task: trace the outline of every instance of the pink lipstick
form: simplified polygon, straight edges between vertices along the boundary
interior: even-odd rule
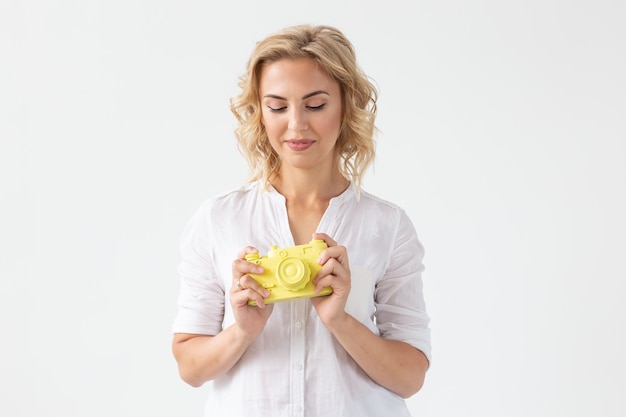
[[[314,142],[313,140],[301,139],[293,139],[286,141],[286,142],[289,148],[294,151],[303,151],[309,148]]]

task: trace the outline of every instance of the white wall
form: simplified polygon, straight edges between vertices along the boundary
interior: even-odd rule
[[[354,41],[362,66],[381,86],[378,160],[366,180],[365,189],[406,207],[426,248],[425,290],[432,321],[434,360],[424,389],[408,401],[415,416],[473,416],[626,416],[626,327],[624,254],[626,250],[625,4],[618,1],[525,1],[441,2],[233,1],[218,5],[205,1],[1,1],[0,6],[0,411],[1,416],[201,416],[204,391],[186,386],[178,377],[170,349],[170,330],[178,287],[178,239],[186,221],[203,199],[243,183],[247,169],[235,147],[228,101],[255,41],[283,26],[303,22],[336,24]]]

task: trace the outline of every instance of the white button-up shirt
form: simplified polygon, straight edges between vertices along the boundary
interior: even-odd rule
[[[228,373],[207,383],[209,392],[204,416],[307,417],[355,417],[410,416],[402,398],[372,381],[327,330],[308,299],[277,302],[263,331]],[[346,310],[373,332],[385,338],[403,341],[419,349],[431,360],[429,321],[422,292],[423,248],[407,215],[401,208],[362,191],[358,199],[352,186],[343,193],[332,199],[317,229],[347,248],[352,284]],[[232,263],[238,252],[248,245],[255,246],[263,256],[273,244],[285,248],[295,245],[290,231],[285,198],[271,187],[267,190],[257,181],[229,193],[207,200],[190,220],[181,238],[180,289],[177,314],[173,326],[173,332],[215,335],[235,322],[229,300],[229,290],[232,284]]]

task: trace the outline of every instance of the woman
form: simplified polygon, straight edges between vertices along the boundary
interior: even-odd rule
[[[287,28],[258,43],[249,61],[246,74],[240,79],[241,94],[230,103],[239,124],[235,135],[251,167],[251,181],[238,189],[206,201],[189,222],[181,242],[179,311],[174,324],[173,351],[182,379],[196,388],[210,380],[206,416],[409,416],[404,400],[421,389],[430,359],[430,332],[422,291],[423,249],[404,210],[361,190],[361,179],[373,159],[377,91],[358,67],[352,43],[334,27],[301,25]],[[246,255],[267,253],[272,244],[285,248],[303,244],[322,239],[328,246],[316,261],[322,266],[312,282],[317,291],[330,286],[332,294],[265,304],[270,292],[253,277],[264,272],[263,266],[246,260]]]

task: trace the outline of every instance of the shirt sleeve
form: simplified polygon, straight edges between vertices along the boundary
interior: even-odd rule
[[[180,242],[181,261],[178,269],[180,280],[180,287],[177,306],[178,310],[172,328],[174,333],[183,333],[214,335],[222,331],[222,323],[224,316],[224,301],[225,293],[223,285],[216,272],[213,260],[214,259],[210,236],[212,201],[209,200],[202,205],[190,220],[183,232]]]
[[[389,264],[382,279],[378,282],[375,291],[376,310],[375,315],[378,328],[382,337],[389,339],[404,341],[423,352],[430,362],[431,358],[430,318],[427,313],[423,292],[423,284],[422,280],[424,249],[418,238],[412,223],[404,211],[401,211],[397,228],[396,238]]]

